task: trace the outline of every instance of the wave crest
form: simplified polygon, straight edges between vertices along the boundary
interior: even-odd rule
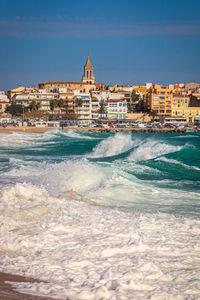
[[[143,143],[138,147],[129,155],[128,159],[133,161],[137,161],[153,159],[166,154],[175,152],[179,151],[184,147],[182,146],[177,146],[171,145],[164,143],[159,142],[154,140],[150,140],[144,143]]]
[[[89,155],[87,156],[90,157],[96,158],[105,157],[114,156],[125,152],[129,150],[134,146],[138,145],[139,141],[138,140],[134,141],[132,139],[131,134],[127,134],[119,132],[120,133],[117,133],[113,136],[108,137],[108,138],[102,141],[94,148],[93,152]]]

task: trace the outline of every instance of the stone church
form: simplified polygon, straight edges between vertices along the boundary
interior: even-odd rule
[[[85,92],[87,93],[92,90],[103,90],[104,88],[104,84],[98,83],[95,82],[95,79],[93,73],[93,67],[91,62],[89,56],[88,57],[86,63],[84,67],[84,73],[81,82],[63,81],[49,81],[43,82],[38,84],[39,88],[40,89],[44,89],[48,92],[53,92],[59,89],[66,89],[67,92],[75,90],[80,90],[80,92]]]

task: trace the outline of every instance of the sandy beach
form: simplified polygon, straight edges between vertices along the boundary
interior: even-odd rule
[[[27,294],[23,294],[16,291],[12,285],[13,284],[7,283],[7,281],[16,282],[41,282],[41,281],[27,277],[23,277],[23,276],[9,274],[1,272],[0,273],[0,299],[3,300],[49,300],[53,298],[49,297],[40,297],[32,295]],[[59,300],[58,298],[55,300]]]
[[[59,127],[19,127],[9,126],[4,128],[0,126],[0,133],[18,132],[29,133],[41,133],[45,132],[49,130],[57,129],[61,131],[75,130],[83,132],[94,132],[92,133],[99,132],[116,132],[123,131],[128,132],[126,131],[139,132],[158,132],[156,133],[163,132],[172,132],[170,133],[176,132],[183,133],[187,131],[185,129],[165,128],[111,128],[91,127],[64,127],[63,129]]]

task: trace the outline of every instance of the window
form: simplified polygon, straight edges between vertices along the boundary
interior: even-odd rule
[[[161,96],[160,95],[160,99],[165,99],[165,97]]]
[[[158,96],[154,96],[154,99],[158,99]]]
[[[166,110],[166,113],[171,113],[171,110]]]
[[[156,104],[160,103],[157,101],[152,102],[155,104]]]
[[[160,110],[160,113],[164,113],[164,110]]]

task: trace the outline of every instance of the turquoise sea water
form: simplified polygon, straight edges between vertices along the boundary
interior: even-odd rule
[[[177,214],[190,215],[194,217],[199,217],[200,168],[200,133],[181,134],[125,133],[112,134],[108,133],[82,133],[74,131],[64,132],[54,130],[41,134],[32,134],[14,133],[0,136],[1,143],[0,148],[0,181],[2,185],[7,184],[13,185],[17,182],[34,182],[41,181],[40,175],[33,175],[31,170],[41,173],[43,169],[46,177],[41,179],[48,183],[48,171],[57,173],[61,163],[61,169],[57,179],[61,181],[65,178],[74,182],[74,178],[70,178],[69,169],[64,170],[63,163],[70,164],[71,172],[77,172],[77,180],[74,186],[68,182],[66,188],[79,192],[82,188],[77,185],[90,184],[89,188],[84,190],[84,194],[88,194],[93,198],[92,192],[100,194],[95,200],[109,206],[123,207],[130,209],[144,210],[149,212],[162,211]],[[77,181],[83,169],[82,164],[99,168],[104,177],[97,183],[90,172],[85,174],[86,183]],[[55,185],[51,183],[56,195],[56,178]],[[135,187],[140,195],[134,195]],[[80,170],[76,167],[80,162]],[[62,192],[66,187],[62,186]]]
[[[22,292],[64,299],[113,299],[154,299],[171,300],[200,299],[200,238],[200,133],[171,134],[137,133],[92,133],[73,131],[50,130],[45,133],[20,133],[0,134],[0,258],[0,270],[42,279],[45,283],[15,283],[16,288]]]

